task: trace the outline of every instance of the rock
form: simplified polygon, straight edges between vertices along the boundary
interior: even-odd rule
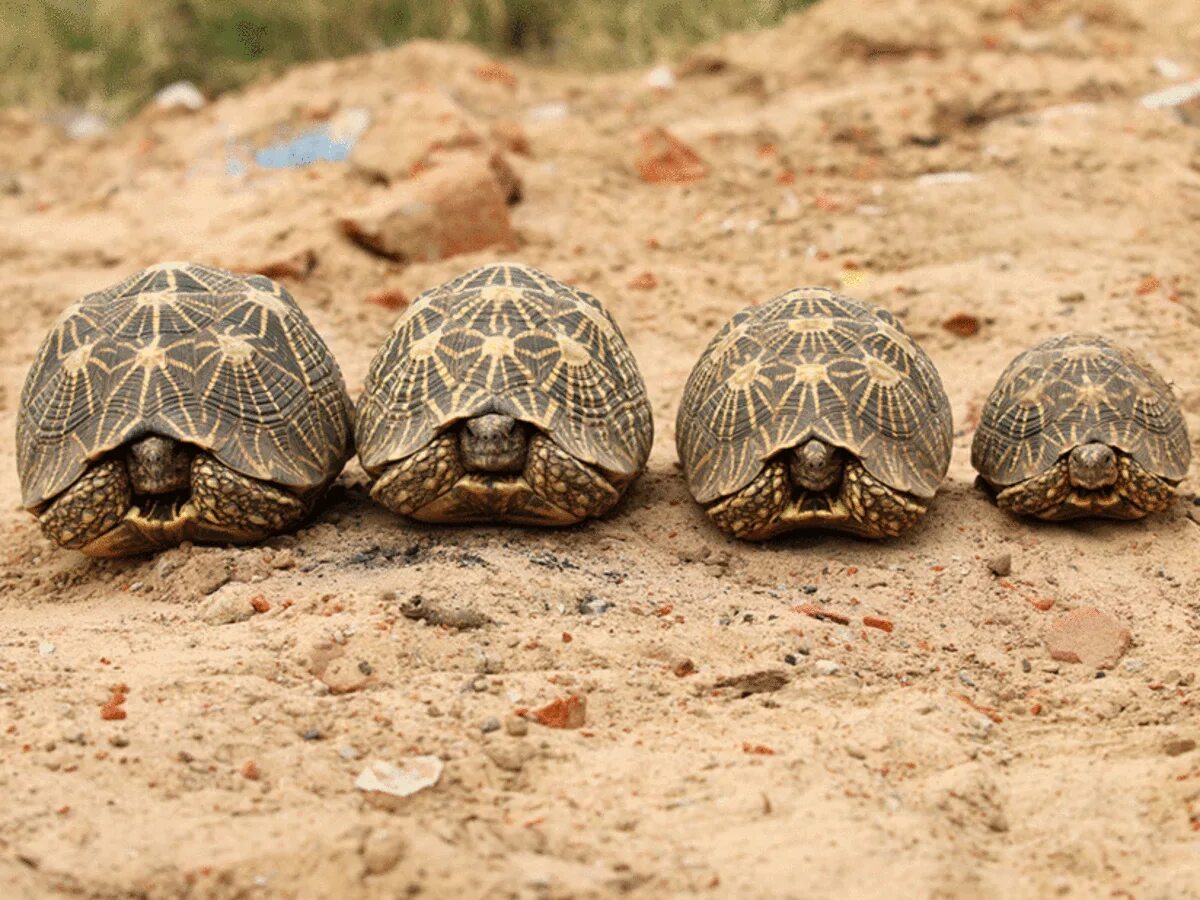
[[[341,656],[331,660],[319,677],[333,694],[342,694],[360,690],[373,680],[368,671],[364,672],[361,664],[349,656]]]
[[[512,153],[523,156],[531,156],[531,151],[529,141],[526,132],[519,123],[508,121],[502,121],[492,124],[490,131],[490,137],[498,146]]]
[[[366,298],[367,302],[385,309],[396,311],[406,308],[410,301],[408,295],[399,288],[386,288],[371,293]]]
[[[718,679],[713,685],[713,689],[731,689],[738,697],[743,698],[758,693],[778,691],[790,681],[790,677],[786,671],[778,669],[771,669]]]
[[[177,81],[162,88],[154,95],[153,100],[155,109],[161,112],[197,112],[207,104],[207,100],[203,93],[191,81]]]
[[[480,726],[481,732],[485,734],[497,731],[501,728],[501,724],[498,718],[490,717],[482,722]]]
[[[943,329],[960,337],[970,337],[976,335],[980,329],[980,321],[974,316],[964,312],[960,312],[953,315],[942,322]]]
[[[701,180],[707,176],[709,170],[707,164],[689,146],[660,127],[642,134],[640,145],[640,150],[635,166],[640,178],[649,183],[688,183]]]
[[[528,732],[529,727],[528,722],[525,718],[514,714],[510,714],[504,718],[504,728],[507,734],[511,736],[518,737],[525,736]]]
[[[54,654],[56,650],[56,645],[51,642],[45,641],[39,642],[38,651],[40,656],[49,656]]]
[[[356,788],[367,793],[369,798],[381,802],[385,807],[390,805],[388,801],[393,798],[405,798],[437,784],[443,771],[444,766],[439,756],[413,756],[396,765],[380,760],[370,760],[353,784]]]
[[[535,751],[528,743],[517,741],[491,741],[484,745],[484,753],[497,767],[506,771],[517,772],[521,771],[526,761],[534,755]]]
[[[823,660],[816,660],[813,665],[815,671],[818,675],[829,676],[836,674],[840,671],[840,667],[835,661]]]
[[[375,111],[375,120],[367,132],[357,141],[349,158],[355,168],[368,177],[387,183],[412,177],[428,165],[429,159],[436,152],[481,146],[483,142],[481,135],[465,111],[446,94],[430,90],[408,92],[392,98]]]
[[[1131,643],[1131,634],[1112,617],[1092,607],[1080,607],[1057,619],[1048,630],[1046,640],[1047,647],[1052,658],[1063,662],[1082,663],[1091,668],[1106,669],[1113,667]]]
[[[992,574],[998,577],[1006,577],[1011,574],[1012,568],[1012,558],[1010,553],[1005,553],[992,557],[987,562],[987,567]]]
[[[1197,742],[1193,739],[1187,738],[1185,739],[1174,739],[1166,741],[1164,745],[1164,752],[1169,756],[1178,756],[1192,751],[1196,748]]]
[[[476,156],[463,156],[449,161],[391,188],[373,204],[340,219],[341,228],[348,237],[370,250],[391,259],[406,262],[430,262],[495,246],[516,249],[517,241],[507,210],[507,192],[487,159]]]
[[[204,622],[214,625],[225,625],[246,621],[255,615],[256,611],[245,585],[233,584],[221,588],[214,593],[201,611],[200,617]]]
[[[583,696],[572,695],[564,699],[557,699],[532,713],[535,721],[544,726],[559,729],[576,729],[582,727],[586,720],[586,700]]]
[[[277,257],[259,262],[238,264],[230,266],[233,271],[262,275],[271,279],[287,278],[302,280],[308,277],[317,265],[318,258],[313,248],[304,248],[291,253],[284,253]]]
[[[494,622],[490,617],[472,608],[455,607],[436,597],[416,593],[403,602],[399,608],[402,615],[410,619],[425,621],[431,625],[441,626],[458,630],[466,630],[477,629]]]
[[[393,828],[377,827],[370,830],[363,840],[360,850],[364,865],[369,874],[378,875],[391,871],[408,853],[408,842],[402,833]]]

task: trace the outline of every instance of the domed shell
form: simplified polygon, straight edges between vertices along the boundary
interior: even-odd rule
[[[154,433],[193,444],[242,474],[306,492],[333,479],[352,453],[350,402],[337,364],[303,312],[284,288],[264,277],[240,275],[213,267],[184,263],[167,263],[147,269],[108,289],[87,296],[64,311],[39,348],[23,389],[17,425],[18,464],[24,506],[33,509],[71,485],[91,462],[129,442]]]
[[[1067,333],[1047,339],[1017,356],[1003,372],[985,404],[972,447],[972,465],[994,486],[1009,486],[1047,471],[1063,453],[1082,443],[1096,441],[1111,445],[1130,455],[1148,471],[1170,481],[1179,481],[1186,475],[1190,461],[1190,446],[1181,410],[1167,382],[1137,353],[1095,333]]]
[[[686,385],[677,420],[677,448],[694,498],[702,504],[736,492],[751,482],[772,455],[815,437],[855,454],[870,473],[892,487],[925,498],[932,497],[948,468],[953,437],[949,402],[934,364],[887,310],[815,287],[790,291],[762,305],[743,308],[716,334],[696,365]]]
[[[621,476],[633,476],[645,466],[654,433],[643,379],[617,325],[597,299],[531,267],[509,262],[481,267],[420,295],[404,313],[372,362],[357,412],[357,443],[363,467],[372,473],[423,448],[437,433],[458,421],[486,413],[506,414],[540,428],[573,457]]]

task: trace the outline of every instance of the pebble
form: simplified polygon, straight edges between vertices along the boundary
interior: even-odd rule
[[[507,734],[511,736],[518,737],[524,736],[528,733],[529,727],[528,721],[524,718],[514,714],[510,714],[504,718],[504,728]]]
[[[964,685],[970,687],[976,687],[976,684],[969,672],[966,670],[959,670],[957,674],[958,680]]]
[[[593,594],[589,593],[579,599],[577,606],[578,613],[588,616],[596,616],[604,614],[613,608],[612,603]]]
[[[233,584],[218,589],[200,611],[200,620],[213,625],[226,625],[246,621],[255,615],[256,611],[250,599],[245,593],[244,586]]]
[[[56,649],[56,645],[50,642],[42,641],[44,642],[39,643],[38,650],[39,654],[43,656],[49,656],[55,653]]]
[[[1188,738],[1182,739],[1174,739],[1166,741],[1164,745],[1164,752],[1169,756],[1178,756],[1192,751],[1196,748],[1197,744],[1196,740]]]
[[[1129,673],[1137,673],[1142,671],[1145,667],[1145,662],[1139,658],[1129,658],[1122,663],[1122,667]]]
[[[787,685],[791,677],[786,671],[779,669],[770,669],[726,677],[718,680],[713,685],[713,689],[731,689],[736,696],[744,698],[753,694],[775,692]]]
[[[998,577],[1006,577],[1012,573],[1012,557],[1010,553],[1003,553],[988,560],[987,565],[992,574]]]
[[[364,865],[368,873],[378,875],[391,871],[408,852],[408,842],[400,832],[392,828],[372,828],[366,836],[361,847],[361,853]]]
[[[1052,659],[1073,663],[1081,663],[1093,669],[1106,669],[1114,666],[1131,642],[1131,633],[1110,616],[1093,607],[1080,607],[1058,618],[1047,631],[1046,643]]]
[[[481,732],[486,734],[497,731],[501,728],[501,724],[498,718],[492,717],[483,721],[480,726]]]
[[[819,659],[814,662],[814,670],[819,675],[826,676],[830,676],[839,672],[841,668],[837,663],[830,660]]]
[[[301,736],[304,741],[314,741],[322,739],[322,734],[317,728],[311,728],[304,731]]]
[[[528,743],[513,741],[489,741],[483,748],[486,756],[498,767],[506,771],[517,772],[521,771],[526,761],[534,754],[534,750]]]
[[[341,759],[349,761],[358,759],[361,755],[357,749],[349,745],[343,745],[338,748],[337,753]]]

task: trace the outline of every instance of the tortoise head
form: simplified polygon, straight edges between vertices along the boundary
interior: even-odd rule
[[[528,446],[527,427],[511,416],[490,413],[467,419],[459,429],[459,442],[461,458],[464,467],[469,471],[496,473],[513,473],[522,471],[525,465]]]
[[[1075,447],[1070,452],[1067,460],[1069,480],[1074,487],[1089,490],[1099,490],[1113,486],[1119,478],[1119,472],[1116,452],[1109,446],[1101,442],[1093,441]]]

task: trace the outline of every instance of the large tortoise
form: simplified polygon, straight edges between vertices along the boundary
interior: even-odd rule
[[[679,409],[676,434],[677,448],[692,494],[719,527],[737,537],[758,540],[795,528],[823,527],[870,537],[896,536],[912,526],[925,511],[949,465],[952,438],[951,409],[940,379],[930,359],[887,310],[819,288],[801,288],[738,312],[714,337],[689,377]]]
[[[1187,474],[1191,449],[1182,413],[1169,385],[1150,364],[1131,350],[1095,333],[1067,333],[1047,339],[1017,356],[1003,372],[985,404],[972,447],[972,463],[1005,511],[1052,520],[1091,516],[1132,519],[1167,508],[1174,498],[1174,487]]]
[[[184,541],[250,542],[299,523],[352,454],[351,405],[339,370],[328,349],[290,295],[271,280],[188,263],[166,263],[147,269],[68,307],[42,343],[24,385],[17,425],[18,465],[24,505],[36,515],[45,533],[59,544],[99,557],[147,552]]]
[[[430,523],[499,521],[564,526],[609,511],[644,468],[653,438],[652,420],[643,380],[619,328],[597,299],[531,267],[511,262],[483,266],[421,294],[404,313],[372,362],[357,412],[356,437],[361,462],[373,480],[372,497],[397,513]]]

